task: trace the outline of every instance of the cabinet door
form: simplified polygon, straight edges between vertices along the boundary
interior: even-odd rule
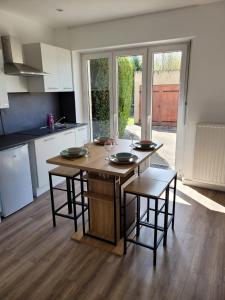
[[[81,126],[83,127],[76,128],[76,147],[78,147],[83,146],[86,141],[87,141],[88,135],[87,126]]]
[[[73,129],[65,131],[61,134],[62,136],[60,145],[61,147],[61,152],[64,149],[72,147],[75,147],[75,130]]]
[[[47,164],[46,161],[48,159],[59,154],[57,144],[57,139],[56,135],[52,136],[49,136],[45,138],[39,139],[35,141],[35,145],[36,159],[37,169],[38,187],[42,187],[46,185],[48,185],[48,172],[49,170],[54,168],[54,165]]]
[[[35,143],[36,160],[37,168],[38,186],[41,187],[45,186],[49,184],[48,171],[52,169],[57,166],[46,163],[46,160],[52,157],[59,155],[60,152],[64,149],[75,146],[75,131],[76,130],[73,129],[62,132],[36,140]],[[55,184],[59,183],[63,179],[61,178],[57,178],[52,182]]]
[[[8,96],[6,88],[6,77],[4,73],[4,66],[3,59],[2,50],[0,50],[0,108],[7,108],[9,107]]]
[[[61,90],[60,89],[59,83],[58,68],[58,51],[57,53],[58,48],[50,45],[45,44],[41,44],[42,65],[44,73],[45,71],[49,75],[45,75],[44,78],[45,91],[52,92]]]
[[[58,56],[58,72],[59,76],[60,90],[63,91],[73,91],[72,69],[71,60],[71,54],[70,50],[59,48],[57,48]]]

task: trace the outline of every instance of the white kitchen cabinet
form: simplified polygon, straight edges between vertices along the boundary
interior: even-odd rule
[[[6,86],[6,77],[4,73],[4,68],[3,57],[2,50],[0,50],[0,108],[8,108],[9,106],[8,96]]]
[[[73,91],[72,69],[71,53],[69,50],[60,48],[57,48],[58,65],[59,83],[60,87],[60,91]]]
[[[44,90],[50,92],[55,91],[59,91],[60,89],[60,85],[58,69],[58,48],[55,47],[50,45],[44,44],[40,44],[41,51],[42,65],[42,70],[47,73],[49,74],[44,76],[43,75],[44,83]]]
[[[58,155],[63,149],[75,146],[75,129],[71,129],[58,133],[54,134],[41,138],[35,140],[30,146],[30,155],[32,175],[33,189],[34,196],[38,196],[49,189],[49,182],[48,171],[57,166],[55,166],[47,163],[46,160],[50,158]],[[63,178],[58,177],[54,177],[53,185],[55,185],[63,181]]]
[[[83,146],[86,141],[87,143],[88,137],[88,129],[87,125],[86,125],[76,128],[75,132],[76,142],[76,146],[78,147]]]
[[[50,45],[41,43],[36,43],[32,44],[27,44],[23,46],[24,50],[25,62],[29,65],[42,71],[48,73],[42,76],[28,77],[28,88],[30,92],[50,92],[69,91],[73,91],[72,71],[71,56],[70,50],[64,49]]]

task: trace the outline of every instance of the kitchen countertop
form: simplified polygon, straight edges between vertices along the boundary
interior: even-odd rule
[[[18,134],[15,133],[13,134],[4,135],[0,136],[0,151],[3,150],[10,148],[15,147],[22,144],[27,143],[31,141],[37,137],[34,136]]]
[[[27,143],[39,138],[57,133],[86,125],[88,124],[84,123],[79,123],[75,124],[69,124],[68,127],[64,128],[58,128],[54,130],[50,130],[47,128],[39,129],[41,128],[36,128],[29,130],[14,133],[0,136],[0,151],[3,150],[18,146],[19,145]]]

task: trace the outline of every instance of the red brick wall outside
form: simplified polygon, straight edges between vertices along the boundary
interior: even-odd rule
[[[152,117],[153,125],[169,125],[176,126],[177,120],[178,106],[179,96],[179,92],[180,86],[175,84],[171,84],[173,85],[154,85],[153,88],[153,94],[152,113]]]

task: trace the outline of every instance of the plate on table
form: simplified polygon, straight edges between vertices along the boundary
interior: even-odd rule
[[[136,163],[138,159],[138,156],[133,154],[132,153],[130,158],[126,160],[122,160],[122,161],[117,158],[117,154],[114,154],[109,156],[109,161],[115,164],[121,165],[130,164]]]
[[[105,142],[111,138],[108,137],[98,137],[94,139],[94,144],[104,146]]]
[[[141,150],[154,150],[157,146],[157,144],[149,140],[142,140],[144,141],[136,142],[134,144],[134,148]]]
[[[77,148],[79,147],[72,147],[74,148],[69,148],[64,150],[60,152],[61,157],[70,159],[77,158],[81,157],[86,155],[87,151],[85,148],[81,147]]]

